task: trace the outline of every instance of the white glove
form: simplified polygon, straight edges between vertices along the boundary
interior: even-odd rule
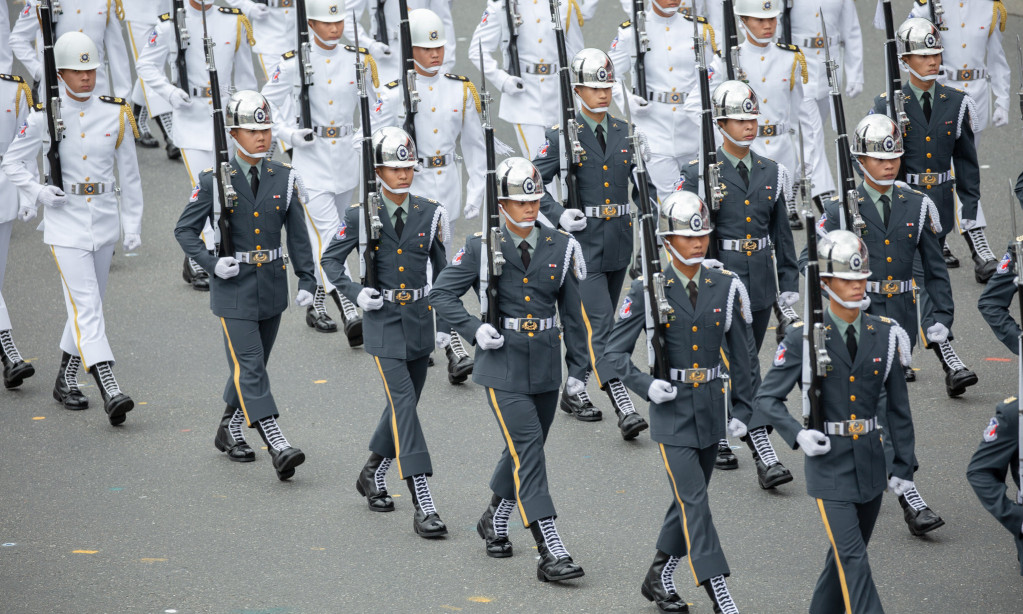
[[[635,129],[635,133],[638,139],[640,146],[640,154],[644,161],[649,161],[651,156],[651,151],[646,133],[638,129]]]
[[[370,42],[367,48],[371,55],[378,56],[387,56],[391,55],[391,51],[388,45],[375,40]]]
[[[566,209],[559,219],[559,225],[568,232],[577,232],[586,228],[587,221],[583,212],[577,209]]]
[[[831,450],[830,440],[820,431],[813,429],[803,429],[797,434],[796,439],[798,445],[807,456],[817,456],[825,454]]]
[[[250,5],[248,17],[253,20],[262,20],[268,17],[270,12],[269,7],[263,4],[253,3]]]
[[[654,379],[649,386],[647,396],[650,401],[656,404],[663,404],[675,399],[677,395],[677,389],[671,383],[664,380]]]
[[[996,107],[992,113],[991,119],[992,123],[995,127],[999,127],[1004,126],[1008,124],[1008,110],[1002,108]]]
[[[480,209],[480,203],[466,203],[463,211],[466,219],[472,219],[476,217],[479,213]]]
[[[926,329],[926,335],[929,342],[943,343],[948,340],[949,331],[946,326],[940,323],[936,323]]]
[[[585,384],[584,382],[573,377],[569,376],[566,382],[565,390],[565,394],[569,396],[574,396],[579,394],[585,390]]]
[[[300,307],[307,307],[312,305],[314,298],[312,294],[308,291],[303,289],[299,289],[297,293],[295,299],[295,304]]]
[[[310,146],[316,141],[311,128],[301,128],[293,130],[291,137],[291,143],[294,148],[302,148]]]
[[[631,114],[634,116],[643,116],[647,115],[651,108],[649,101],[637,95],[630,92],[627,92]]]
[[[377,290],[370,288],[363,288],[358,295],[356,302],[364,311],[370,311],[382,309],[383,304],[383,299],[381,295]]]
[[[178,109],[189,104],[190,100],[189,95],[183,90],[176,88],[169,94],[169,102],[173,109]]]
[[[910,480],[906,480],[893,476],[889,479],[888,486],[889,490],[898,496],[901,496],[915,488],[914,482]]]
[[[779,303],[781,307],[789,307],[795,304],[799,299],[799,292],[781,292],[779,296]]]
[[[20,206],[18,213],[18,217],[23,221],[27,222],[33,219],[37,216],[37,210],[35,206],[24,204]]]
[[[43,205],[53,207],[60,207],[67,204],[67,198],[63,190],[55,186],[49,185],[45,185],[39,193],[37,197],[37,202]]]
[[[216,276],[226,280],[238,275],[240,269],[238,261],[232,257],[220,257],[215,266],[214,272]]]
[[[436,340],[435,338],[436,347],[442,349],[446,348],[450,345],[451,341],[451,334],[437,331],[436,334]]]
[[[524,91],[524,80],[520,77],[511,76],[502,83],[501,90],[502,94],[513,95],[520,93]]]
[[[362,144],[364,140],[364,137],[361,131],[355,133],[352,138],[352,146],[354,150],[361,153]]]
[[[724,264],[720,261],[715,259],[705,258],[702,263],[706,267],[714,269],[724,269]]]
[[[862,92],[863,86],[863,82],[848,82],[846,89],[846,94],[849,98],[853,98],[857,96]]]
[[[728,432],[731,437],[740,438],[746,436],[747,432],[747,426],[738,419],[733,417],[730,420],[728,424]]]
[[[134,233],[125,233],[123,243],[124,250],[130,252],[140,247],[142,243],[140,234]]]
[[[477,346],[484,350],[493,350],[501,348],[503,346],[505,339],[492,325],[484,323],[478,328],[475,334]]]

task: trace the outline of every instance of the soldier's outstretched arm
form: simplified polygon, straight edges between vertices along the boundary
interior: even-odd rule
[[[465,244],[454,257],[451,264],[445,267],[437,277],[429,295],[429,300],[439,319],[450,325],[465,339],[474,344],[476,331],[483,324],[481,319],[469,313],[460,298],[471,288],[478,283],[480,267],[480,237],[469,235]]]
[[[762,415],[794,450],[797,446],[796,436],[804,427],[790,414],[785,404],[787,396],[800,379],[802,371],[802,327],[791,329],[776,352],[774,362],[765,375],[755,397],[753,411],[755,415]]]
[[[752,372],[754,358],[751,354],[750,349],[753,345],[750,339],[752,332],[750,325],[744,318],[740,297],[736,296],[733,301],[730,326],[725,334],[725,345],[723,349],[728,360],[731,385],[732,413],[741,420],[745,417],[747,425],[753,413],[753,398],[754,394]]]
[[[777,261],[779,292],[799,292],[799,277],[792,231],[787,219],[787,210],[783,190],[779,188],[771,218],[772,235],[775,245],[775,257]]]
[[[1010,398],[998,405],[995,415],[985,429],[983,439],[970,461],[966,474],[968,481],[984,508],[1015,537],[1017,548],[1023,548],[1020,543],[1023,538],[1023,506],[1010,499],[1007,494],[1006,479],[1010,467],[1018,462],[1018,400]]]
[[[917,467],[915,452],[915,437],[907,386],[898,350],[896,349],[885,382],[887,397],[887,411],[888,429],[885,433],[893,447],[894,455],[891,471],[891,475],[907,480],[912,480]],[[892,328],[902,331],[893,321]]]
[[[174,233],[177,240],[186,255],[194,260],[206,271],[214,271],[217,263],[218,258],[207,250],[206,245],[200,237],[207,221],[212,223],[213,215],[213,178],[212,169],[200,173],[199,181],[193,194],[178,220]]]
[[[165,101],[169,101],[171,92],[176,88],[168,79],[166,68],[171,43],[174,39],[173,21],[159,22],[150,33],[148,41],[142,48],[136,61],[136,72],[145,85],[147,92],[152,92]],[[196,44],[202,44],[197,39]]]
[[[619,316],[614,325],[605,348],[605,357],[612,366],[617,376],[631,389],[646,400],[650,385],[654,378],[648,372],[640,370],[631,360],[637,340],[645,328],[645,320],[646,298],[642,279],[633,281],[628,295],[619,311]]]
[[[1011,259],[1011,254],[1007,252],[1006,256],[1011,260],[1006,264],[1004,258],[986,285],[978,301],[978,309],[985,321],[999,340],[1014,354],[1019,354],[1018,339],[1021,332],[1021,328],[1011,315],[1010,308],[1013,298],[1017,292],[1017,286],[1015,281],[1016,271],[1015,263]]]
[[[346,211],[341,225],[324,251],[320,263],[325,275],[338,290],[351,301],[355,302],[363,286],[348,275],[345,270],[346,261],[350,253],[358,247],[361,218],[361,205],[349,207]]]

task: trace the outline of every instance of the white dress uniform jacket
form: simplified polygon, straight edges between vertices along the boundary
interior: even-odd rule
[[[139,56],[148,41],[154,27],[159,21],[159,16],[170,12],[172,5],[171,0],[122,0],[127,26],[127,33],[133,59],[137,62]],[[134,104],[147,105],[151,118],[173,111],[168,102],[159,96],[149,96],[144,84],[137,81],[133,91],[131,99]]]
[[[31,110],[31,95],[28,84],[19,77],[4,74],[0,76],[0,152],[7,152],[11,143],[23,127]],[[0,173],[0,225],[16,219],[19,208],[19,193],[17,187],[4,173]],[[36,168],[33,164],[31,168],[34,182]],[[7,153],[0,153],[0,161],[5,159]],[[1,246],[4,250],[7,246]]]
[[[829,90],[824,64],[826,58],[825,44],[833,60],[837,62],[840,72],[844,66],[845,84],[858,83],[861,87],[864,81],[863,68],[863,40],[855,5],[853,0],[820,0],[812,11],[808,7],[797,5],[791,11],[792,42],[802,50],[808,60],[820,64],[820,74],[824,77],[818,80],[812,96],[819,100],[828,96]],[[828,39],[824,39],[820,23],[820,17],[822,9],[827,29]]]

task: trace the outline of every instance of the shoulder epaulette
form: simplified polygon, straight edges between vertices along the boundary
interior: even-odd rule
[[[290,59],[296,56],[296,51],[294,50],[290,50],[282,54],[282,58],[286,59]]]
[[[551,126],[552,131],[553,130],[559,130],[561,124],[557,123]]]
[[[691,165],[695,164],[699,164],[699,158],[689,161],[691,162],[687,163]]]
[[[921,6],[925,6],[927,4],[928,0],[915,0],[916,3]]]
[[[218,7],[218,10],[223,13],[228,14],[238,15],[242,15],[244,13],[238,8],[224,7],[220,6],[222,7]]]
[[[627,21],[622,22],[619,27],[623,29],[628,28],[632,25],[630,20],[625,20]]]
[[[351,205],[350,204],[350,208],[357,208],[361,206],[361,203],[355,203]]]
[[[99,100],[109,103],[114,104],[123,105],[127,105],[128,103],[126,99],[118,97],[102,95],[103,96],[99,96]]]
[[[171,14],[169,13],[165,13],[160,15],[159,16],[160,21],[170,21],[171,19]]]
[[[720,273],[726,276],[734,276],[733,272],[727,269],[720,269],[719,271]]]
[[[1007,403],[1006,404],[1014,402],[1017,400],[1017,396],[1010,396],[1003,401],[1003,403]]]
[[[399,85],[399,81],[398,80],[394,80],[385,84],[386,87],[390,89],[394,89],[395,88]]]
[[[20,76],[8,74],[4,74],[0,73],[0,79],[17,83],[25,83],[24,79]]]
[[[357,52],[363,54],[367,54],[369,53],[368,49],[364,47],[360,47],[356,48],[355,46],[349,45],[345,45],[344,48],[352,53]]]
[[[468,77],[460,75],[449,73],[445,73],[444,76],[450,79],[466,82],[464,81],[470,81]]]
[[[797,45],[778,42],[777,41],[776,46],[781,49],[793,52],[800,52],[800,48]]]
[[[568,232],[564,230],[560,229],[557,231],[566,236],[567,236],[571,237],[572,235]]]
[[[892,324],[893,322],[891,319],[885,316],[876,316],[879,320],[887,324]]]
[[[281,166],[285,168],[289,168],[289,169],[293,168],[291,164],[283,162],[277,161],[273,161],[275,162]]]
[[[215,169],[212,167],[210,167],[203,170],[202,173],[206,173],[211,172]]]
[[[483,232],[475,232],[473,236],[476,237],[482,237]]]

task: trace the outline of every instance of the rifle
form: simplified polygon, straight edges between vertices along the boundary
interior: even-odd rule
[[[558,0],[548,0],[555,31],[559,65],[558,71],[560,88],[562,117],[560,128],[562,154],[561,159],[561,173],[565,191],[565,207],[582,210],[582,204],[576,176],[576,172],[584,151],[579,141],[579,125],[576,119],[576,112],[564,31],[562,24]]]
[[[628,121],[629,138],[635,163],[634,179],[638,194],[636,201],[640,236],[640,258],[643,270],[643,281],[646,307],[644,316],[648,350],[648,360],[651,374],[656,378],[668,381],[670,377],[670,366],[667,353],[666,330],[667,318],[671,308],[666,298],[666,280],[662,268],[656,234],[657,218],[648,190],[648,180],[638,135],[634,132],[628,96],[623,87],[624,110]]]
[[[218,255],[222,257],[234,257],[233,239],[231,233],[230,212],[238,198],[231,181],[232,169],[230,163],[230,155],[228,147],[226,125],[218,73],[215,63],[214,49],[215,44],[208,32],[206,14],[207,7],[202,10],[203,40],[212,100],[215,164],[218,196],[220,204],[220,214],[217,226],[220,232]]]
[[[405,70],[405,77],[403,87],[403,94],[406,113],[403,128],[413,141],[416,142],[415,121],[415,116],[417,112],[420,97],[416,89],[416,73],[413,55],[407,4],[407,0],[399,0],[400,28],[401,60]]]
[[[483,50],[479,42],[481,87],[480,98],[486,155],[485,213],[482,217],[482,226],[480,264],[480,280],[479,295],[482,321],[496,326],[499,321],[500,315],[498,304],[498,279],[501,274],[505,260],[500,246],[502,241],[496,170],[495,136],[490,114],[492,97],[486,87],[486,81],[483,69]]]
[[[693,41],[697,67],[697,80],[699,84],[702,110],[701,117],[702,164],[700,171],[703,187],[703,197],[707,203],[711,214],[712,222],[716,219],[716,212],[720,209],[724,194],[721,186],[716,153],[716,142],[714,132],[714,123],[705,48],[699,30],[699,18],[694,14],[691,18],[693,25]],[[712,240],[711,252],[715,251]]]
[[[928,5],[930,16],[930,20],[934,26],[935,26],[941,31],[948,31],[944,21],[944,10],[941,4],[940,0],[928,0]]]
[[[898,58],[893,17],[892,13],[891,0],[882,0],[882,7],[885,24],[886,39],[885,48],[885,55],[888,78],[887,96],[889,101],[888,108],[889,115],[899,126],[901,131],[905,135],[909,125],[909,120],[904,108],[901,79],[898,64]]]
[[[738,35],[736,27],[733,0],[722,0],[723,12],[725,41],[727,49],[724,58],[726,65],[726,71],[728,80],[736,80],[747,81],[747,77],[741,67],[739,58],[740,52],[738,40]]]
[[[781,0],[784,1],[781,39],[784,44],[791,45],[792,43],[792,33],[791,20],[792,4],[793,0]]]
[[[55,29],[53,18],[55,8],[52,0],[41,0],[37,6],[43,41],[44,81],[48,99],[46,105],[47,123],[50,140],[46,156],[50,184],[62,190],[64,189],[59,148],[65,129],[60,110],[61,106],[60,88],[54,55]]]
[[[376,25],[376,32],[374,37],[377,42],[388,44],[389,41],[388,36],[386,18],[384,7],[386,0],[376,0],[376,10],[374,14]],[[353,23],[358,23],[354,21],[354,13],[353,16]]]
[[[805,271],[804,320],[807,324],[803,328],[802,400],[804,418],[808,418],[808,428],[824,432],[823,380],[827,375],[827,370],[831,363],[826,347],[826,330],[823,321],[824,315],[820,282],[817,248],[816,221],[812,213],[807,211],[803,213],[806,232],[808,262]]]
[[[636,56],[634,61],[635,73],[635,79],[633,85],[633,90],[635,94],[645,99],[649,96],[645,71],[645,55],[649,48],[650,43],[646,30],[646,17],[644,9],[644,0],[633,0],[632,5],[633,21],[636,49]]]
[[[505,0],[505,11],[509,35],[508,48],[509,60],[509,64],[506,68],[508,73],[515,77],[521,77],[521,70],[517,45],[518,31],[523,22],[521,14],[517,12],[517,0]]]
[[[365,288],[377,288],[375,260],[375,252],[379,241],[382,224],[377,212],[382,205],[374,168],[369,104],[366,78],[367,67],[362,58],[356,29],[355,40],[356,55],[355,66],[357,89],[359,94],[362,137],[362,182],[363,186],[362,217],[359,227],[359,246],[361,283]],[[356,16],[353,10],[353,24]]]
[[[304,1],[296,2],[298,57],[301,67],[299,72],[300,80],[300,89],[298,97],[300,115],[298,119],[299,126],[304,129],[312,129],[311,106],[309,88],[313,83],[313,76],[314,72],[311,60],[311,50],[306,5]],[[304,137],[306,141],[313,141],[313,134]]]
[[[810,210],[810,203],[814,202],[812,198],[812,183],[805,171],[805,161],[803,133],[801,124],[797,124],[797,136],[798,140],[797,157],[797,162],[799,166],[798,176],[799,178],[796,186],[797,204],[800,211]],[[817,207],[820,209],[819,213],[823,213],[823,207]]]
[[[840,183],[839,189],[843,203],[843,215],[840,221],[843,229],[853,230],[859,237],[865,227],[865,223],[860,213],[856,179],[849,144],[842,97],[839,85],[840,78],[836,61],[831,58],[829,45],[825,44],[824,48],[826,60],[825,64],[830,88],[830,95],[837,136],[836,141]],[[820,18],[823,37],[826,42],[828,35],[822,9]]]
[[[1021,43],[1020,35],[1017,34],[1017,47],[1019,62],[1021,70],[1021,75],[1023,75],[1023,43]],[[1021,85],[1018,95],[1020,110],[1021,114],[1021,118],[1023,118],[1023,82]]]
[[[188,80],[186,57],[186,50],[190,44],[190,35],[186,26],[186,15],[184,5],[185,0],[173,0],[173,16],[175,36],[177,51],[175,58],[175,64],[177,75],[177,86],[187,94],[191,93]]]

